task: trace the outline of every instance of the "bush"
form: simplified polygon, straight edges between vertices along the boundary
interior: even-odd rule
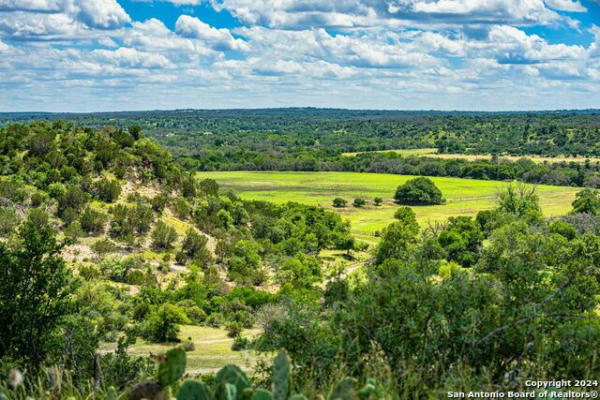
[[[234,351],[239,351],[248,349],[250,345],[250,342],[246,337],[238,336],[236,338],[235,336],[231,349]]]
[[[338,208],[342,208],[346,206],[347,202],[347,201],[342,198],[338,197],[333,200],[333,207]]]
[[[423,177],[419,177],[411,180],[398,187],[394,197],[397,203],[405,205],[434,205],[443,204],[445,201],[441,192],[429,178]]]
[[[353,205],[354,207],[359,208],[363,207],[366,203],[365,199],[357,198],[355,200],[354,198]]]
[[[241,333],[243,329],[243,325],[239,322],[231,322],[226,325],[227,334],[228,336],[232,338],[238,337]]]
[[[374,200],[374,204],[375,206],[379,206],[383,203],[383,199],[380,197],[375,197]]]
[[[106,202],[111,203],[117,200],[121,192],[121,187],[120,183],[116,180],[109,180],[104,178],[96,183],[96,191],[97,197],[101,200]]]
[[[95,234],[102,233],[104,229],[104,225],[107,220],[107,216],[101,212],[95,210],[89,207],[87,207],[80,216],[79,221],[84,232],[94,235]]]
[[[143,332],[144,336],[151,341],[163,343],[164,342],[178,342],[178,338],[179,328],[178,324],[185,323],[189,323],[189,320],[183,311],[178,306],[166,303],[154,310],[150,315]]]
[[[168,225],[161,220],[159,220],[156,224],[151,234],[152,238],[152,245],[155,249],[162,250],[169,250],[172,246],[173,242],[177,240],[177,235],[176,230],[172,227]]]

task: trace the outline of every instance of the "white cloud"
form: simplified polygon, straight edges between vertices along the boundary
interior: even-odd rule
[[[92,56],[101,61],[107,61],[122,67],[141,68],[164,68],[171,67],[172,63],[165,57],[159,54],[141,52],[132,48],[124,48],[122,47],[116,50],[108,50],[98,49],[92,51]]]
[[[545,0],[547,6],[557,10],[571,12],[586,12],[587,10],[580,2],[579,0]]]
[[[44,40],[69,38],[80,39],[88,37],[91,29],[117,29],[132,21],[130,17],[116,0],[0,0],[0,29],[5,37],[12,37],[22,39]]]
[[[4,35],[13,38],[25,39],[34,38],[50,38],[73,35],[78,28],[77,23],[73,18],[65,14],[60,13],[50,14],[38,14],[21,11],[13,12],[0,12],[0,33],[4,33]]]
[[[248,47],[244,41],[233,37],[228,29],[223,28],[219,29],[213,27],[196,18],[185,15],[181,15],[176,22],[176,32],[180,35],[185,37],[198,39],[208,43],[216,50],[239,50],[244,51],[248,50]]]
[[[0,98],[0,109],[90,109],[263,106],[308,105],[317,106],[387,108],[520,108],[571,107],[581,104],[600,106],[600,27],[587,28],[595,40],[588,46],[551,42],[518,26],[560,24],[561,29],[578,29],[578,20],[565,17],[561,11],[578,11],[580,2],[571,0],[371,0],[210,0],[216,9],[228,9],[243,25],[232,30],[212,26],[191,15],[179,15],[173,31],[157,18],[133,22],[116,0],[0,0],[0,53],[9,55],[0,58],[0,85],[5,95]],[[199,4],[202,0],[169,0],[177,4]],[[581,99],[573,94],[582,89],[591,94]]]
[[[78,0],[75,3],[78,10],[77,14],[80,20],[84,22],[87,25],[94,28],[109,29],[117,28],[131,21],[129,16],[116,0]]]
[[[396,26],[401,25],[409,26],[429,24],[456,24],[473,23],[510,24],[517,25],[548,24],[564,19],[558,13],[547,7],[543,0],[363,0],[264,0],[260,1],[250,0],[210,0],[216,10],[226,9],[236,17],[245,23],[253,25],[262,25],[279,28],[334,27]],[[551,0],[562,3],[565,8],[570,0]],[[576,2],[570,7],[577,7]]]
[[[0,11],[30,11],[53,12],[58,12],[64,7],[65,1],[63,0],[0,0]]]

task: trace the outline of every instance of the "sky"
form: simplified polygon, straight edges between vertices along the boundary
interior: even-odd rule
[[[600,108],[600,0],[0,0],[0,111],[34,111],[79,112],[197,108],[323,107],[364,109],[443,110],[475,110],[492,111]]]

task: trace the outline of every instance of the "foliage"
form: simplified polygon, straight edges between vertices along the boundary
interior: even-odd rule
[[[172,227],[168,225],[161,220],[156,223],[151,235],[152,239],[152,247],[159,250],[163,250],[170,249],[174,241],[176,241],[178,236],[176,230]]]
[[[347,202],[345,199],[339,197],[335,197],[333,201],[333,207],[338,208],[342,208],[346,206]]]
[[[363,199],[361,198],[356,198],[355,200],[354,198],[353,205],[354,207],[359,208],[363,207],[366,203],[367,202]]]
[[[0,329],[0,357],[13,357],[18,360],[26,360],[36,367],[41,364],[52,349],[51,341],[64,316],[72,311],[69,297],[73,290],[71,273],[58,253],[63,247],[56,242],[54,233],[49,225],[38,227],[29,219],[20,227],[19,234],[20,243],[12,249],[5,243],[0,243],[0,256],[2,267],[0,271],[0,318],[2,329]]]
[[[408,181],[404,184],[398,187],[394,196],[397,203],[407,205],[433,205],[442,204],[445,202],[441,192],[429,178],[423,177],[419,177]]]
[[[596,190],[588,189],[584,189],[576,194],[576,198],[572,204],[573,208],[572,213],[574,214],[581,213],[585,213],[593,215],[600,215],[600,193]]]

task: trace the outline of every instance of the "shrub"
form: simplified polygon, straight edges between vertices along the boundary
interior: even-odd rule
[[[159,220],[156,224],[151,234],[152,238],[152,245],[155,249],[162,250],[169,250],[172,246],[173,242],[177,240],[177,235],[176,230],[172,227],[168,225],[161,220]]]
[[[410,180],[398,187],[394,197],[397,203],[405,205],[434,205],[443,204],[445,201],[440,190],[436,186],[429,178],[423,177],[420,177]]]
[[[107,216],[101,212],[95,210],[90,207],[87,207],[80,216],[79,221],[84,232],[91,234],[95,234],[102,233],[104,229],[104,225],[107,220]]]
[[[96,183],[96,191],[97,197],[101,200],[106,202],[111,203],[117,200],[121,192],[121,187],[120,183],[116,180],[111,180],[104,178]]]
[[[600,214],[600,192],[596,190],[588,189],[584,189],[576,194],[576,199],[572,202],[573,209],[571,213],[573,214],[584,213],[595,215]]]
[[[155,342],[175,342],[179,340],[178,338],[179,328],[178,324],[185,323],[189,323],[189,320],[183,311],[178,307],[174,305],[166,303],[157,308],[151,313],[144,329],[143,334],[146,338]]]
[[[241,333],[243,329],[243,325],[239,322],[235,322],[235,321],[227,324],[226,328],[227,332],[227,335],[232,338],[238,337]]]
[[[353,205],[354,207],[359,208],[363,207],[366,203],[365,199],[357,198],[355,200],[354,198]]]
[[[347,201],[342,198],[338,197],[333,200],[333,207],[338,208],[342,208],[346,206],[347,202]]]
[[[374,204],[375,206],[379,206],[383,203],[383,199],[380,197],[375,197],[374,200]]]

